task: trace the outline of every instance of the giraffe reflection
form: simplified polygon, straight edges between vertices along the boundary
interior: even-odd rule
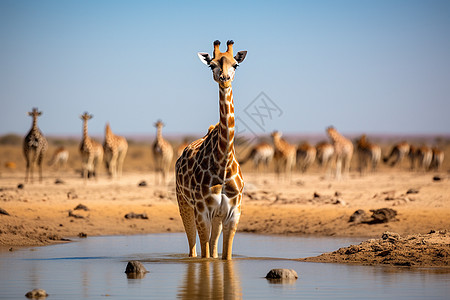
[[[240,280],[233,261],[213,260],[203,260],[194,261],[187,263],[187,270],[183,282],[183,286],[179,289],[179,293],[178,297],[182,299],[242,299],[242,288],[240,285]]]

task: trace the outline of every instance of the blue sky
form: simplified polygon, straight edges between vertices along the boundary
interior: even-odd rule
[[[46,135],[81,135],[81,115],[85,110],[94,115],[88,126],[91,134],[102,135],[106,121],[110,123],[113,131],[120,134],[154,134],[153,122],[161,118],[166,124],[164,131],[169,134],[202,134],[218,120],[218,88],[209,70],[197,57],[196,52],[212,52],[212,42],[217,39],[222,40],[223,52],[228,38],[235,41],[235,51],[248,50],[247,58],[236,71],[233,89],[238,125],[259,134],[265,134],[275,129],[290,133],[322,133],[329,124],[346,133],[441,134],[450,133],[450,1],[389,0],[385,1],[205,1],[190,4],[183,1],[15,1],[1,0],[0,8],[0,134],[12,133],[27,134],[32,120],[25,114],[35,106],[44,112],[38,124]],[[270,116],[261,106],[260,92],[280,109]],[[264,117],[252,119],[251,110],[256,107]]]

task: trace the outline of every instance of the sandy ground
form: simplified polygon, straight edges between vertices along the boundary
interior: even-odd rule
[[[449,174],[445,168],[440,172],[409,172],[406,167],[393,169],[385,167],[378,172],[362,176],[352,171],[349,177],[341,181],[325,178],[322,171],[315,169],[305,174],[295,172],[291,179],[277,180],[272,172],[254,172],[249,165],[243,169],[246,183],[242,214],[238,231],[266,234],[279,234],[319,236],[354,236],[366,238],[379,238],[385,231],[394,232],[403,236],[414,234],[425,234],[433,230],[437,232],[450,229],[450,185]],[[57,243],[76,236],[113,235],[123,235],[166,232],[182,232],[183,228],[175,198],[173,175],[164,186],[155,182],[155,175],[150,168],[137,163],[131,168],[126,169],[121,180],[110,180],[102,171],[97,181],[91,179],[86,185],[76,172],[76,161],[61,173],[47,167],[42,183],[23,184],[24,168],[20,165],[15,169],[3,169],[0,178],[0,208],[10,215],[0,214],[0,248],[42,245]],[[396,215],[385,223],[373,222],[372,211],[382,208],[395,209]],[[349,222],[351,215],[358,210],[365,210],[366,218],[359,221]],[[138,214],[146,214],[147,219],[126,219],[125,215],[132,212]],[[448,265],[449,251],[444,249],[441,265]],[[129,154],[132,158],[142,159],[143,149]],[[449,243],[447,234],[442,244],[448,248]],[[79,204],[84,205],[88,210],[75,209]],[[146,186],[138,186],[141,181],[147,182]],[[433,180],[433,176],[439,176],[441,180]],[[56,183],[58,177],[63,183]],[[330,261],[338,261],[335,257]]]

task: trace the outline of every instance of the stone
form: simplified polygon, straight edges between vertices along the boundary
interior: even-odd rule
[[[136,279],[137,278],[143,278],[147,272],[148,273],[150,272],[146,270],[146,269],[141,262],[137,261],[129,261],[126,267],[125,273],[126,273],[128,278]]]
[[[133,213],[135,212],[131,212],[127,214],[124,217],[127,219],[148,219],[148,217],[146,213],[139,214]]]
[[[140,187],[146,187],[147,185],[146,181],[142,181],[137,185]]]
[[[84,218],[84,216],[78,215],[73,213],[72,210],[69,210],[68,216],[71,217],[75,218],[80,219]]]
[[[372,221],[370,221],[371,224],[384,223],[386,223],[394,219],[397,214],[397,211],[389,208],[380,208],[382,209],[370,210],[372,213],[371,219],[372,217]]]
[[[412,189],[407,189],[409,190],[405,193],[408,194],[415,194],[419,193],[419,190],[411,188]]]
[[[33,299],[42,298],[46,298],[48,295],[46,291],[42,289],[34,289],[31,291],[27,292],[25,296],[28,298]]]
[[[295,270],[291,269],[271,269],[267,274],[265,278],[267,279],[274,280],[296,280],[298,277],[297,273]]]
[[[80,210],[89,211],[88,207],[82,204],[78,204],[74,209],[75,210]]]
[[[364,221],[368,218],[368,216],[364,210],[360,209],[356,211],[350,216],[348,223],[349,222],[360,223]]]
[[[433,181],[440,181],[443,179],[439,176],[434,176],[433,179]]]

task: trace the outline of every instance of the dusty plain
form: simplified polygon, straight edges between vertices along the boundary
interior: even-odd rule
[[[443,147],[446,158],[440,171],[425,172],[409,170],[409,162],[405,161],[399,166],[392,168],[381,163],[376,173],[369,172],[363,175],[356,171],[356,155],[353,160],[352,169],[348,177],[339,181],[326,177],[324,171],[315,165],[305,173],[294,172],[291,179],[282,178],[277,180],[271,168],[256,172],[250,162],[242,166],[246,184],[239,231],[261,234],[274,234],[308,236],[331,236],[371,238],[381,238],[385,231],[398,234],[403,238],[395,238],[396,244],[408,235],[415,235],[425,245],[429,239],[424,236],[430,232],[439,249],[431,254],[436,256],[432,263],[415,263],[418,259],[410,256],[414,266],[449,266],[450,254],[449,230],[450,224],[450,144]],[[58,143],[51,144],[44,165],[44,179],[40,184],[35,171],[34,183],[24,183],[25,164],[20,145],[0,145],[0,209],[5,213],[0,213],[0,248],[12,250],[16,247],[45,245],[63,242],[77,236],[124,235],[169,232],[184,232],[176,201],[173,171],[165,184],[158,183],[153,168],[150,143],[131,143],[125,164],[123,177],[119,180],[109,179],[103,165],[100,169],[97,180],[90,180],[85,184],[80,175],[81,160],[76,142],[66,145],[70,152],[68,165],[61,170],[46,165]],[[397,215],[386,223],[366,222],[349,222],[350,217],[356,210],[363,210],[371,217],[370,210],[389,208],[395,210]],[[336,255],[328,259],[323,257],[317,261],[349,262],[344,259],[336,259]],[[384,262],[353,259],[352,263],[379,264]],[[145,214],[147,218],[125,218],[125,214]],[[387,256],[385,250],[376,246],[375,255]],[[341,257],[347,257],[352,251],[341,250]],[[387,153],[389,145],[383,145],[383,154]],[[237,152],[243,158],[247,149],[240,154],[238,147]],[[88,209],[75,209],[79,204]],[[138,186],[145,181],[146,186]]]

